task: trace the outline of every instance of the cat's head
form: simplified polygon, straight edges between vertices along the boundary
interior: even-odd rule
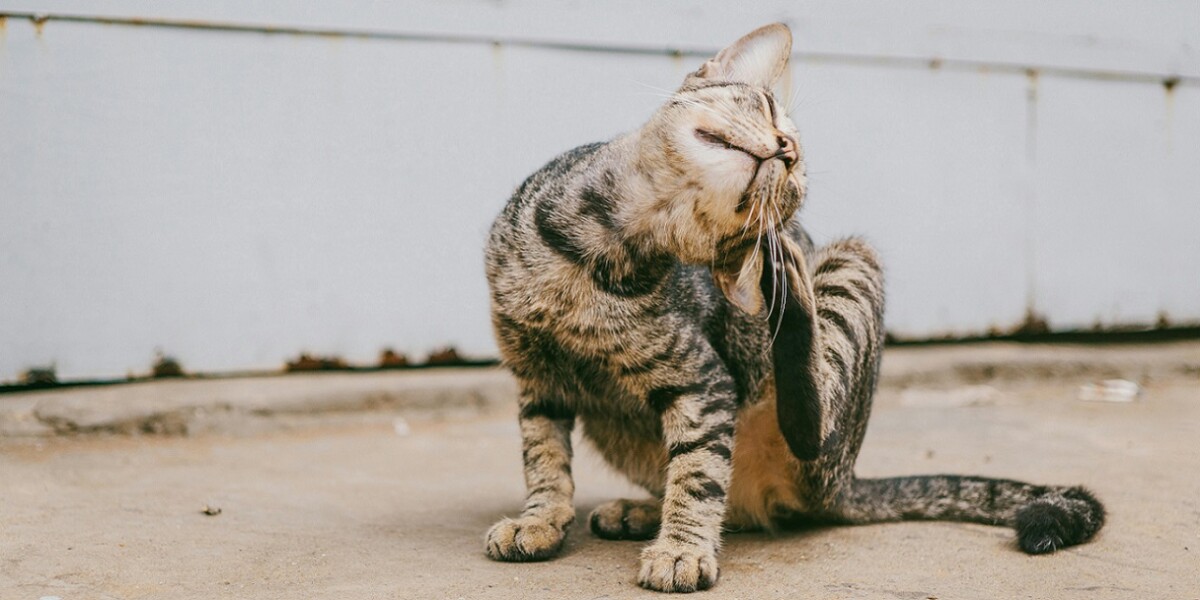
[[[772,91],[787,68],[792,42],[790,30],[783,24],[770,24],[751,32],[723,50],[686,78],[682,85],[642,130],[640,158],[655,195],[657,237],[665,248],[686,262],[712,265],[715,279],[729,299],[752,314],[761,309],[762,297],[757,291],[762,270],[762,253],[754,250],[772,235],[777,246],[780,229],[799,207],[806,189],[805,167],[797,129]]]

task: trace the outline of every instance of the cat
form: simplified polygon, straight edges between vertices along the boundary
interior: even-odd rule
[[[606,539],[654,539],[642,552],[637,582],[648,589],[686,593],[715,585],[722,531],[772,528],[799,521],[856,524],[912,519],[958,520],[1015,527],[1020,549],[1036,554],[1087,541],[1104,525],[1104,507],[1088,490],[952,474],[861,480],[853,475],[878,377],[883,335],[883,282],[879,258],[866,242],[851,237],[817,249],[794,217],[805,197],[807,181],[797,130],[771,91],[786,68],[793,43],[788,27],[774,23],[751,32],[700,66],[642,128],[607,142],[581,146],[558,156],[521,184],[491,228],[485,255],[493,326],[503,361],[519,383],[519,421],[528,498],[519,517],[499,520],[486,534],[486,553],[499,561],[535,561],[555,556],[574,517],[571,434],[576,421],[609,464],[652,494],[650,499],[616,500],[597,507],[588,518],[592,533]]]

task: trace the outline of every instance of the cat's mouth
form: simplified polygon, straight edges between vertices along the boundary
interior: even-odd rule
[[[804,194],[803,175],[792,168],[794,164],[781,161],[777,163],[772,160],[763,160],[756,164],[752,175],[745,189],[740,196],[735,207],[735,214],[743,215],[749,212],[748,218],[777,224],[787,220],[798,207]],[[759,214],[757,218],[753,215],[757,210]]]
[[[757,152],[733,142],[726,137],[709,130],[699,128],[694,130],[694,135],[707,145],[725,150],[738,152],[747,156],[753,160],[753,169],[746,187],[740,196],[735,207],[735,214],[742,215],[757,202],[770,202],[776,198],[785,195],[789,190],[802,195],[803,187],[795,171],[800,164],[798,144],[794,137],[782,133],[776,134],[776,149],[768,152]],[[790,216],[790,210],[787,214],[779,216]]]

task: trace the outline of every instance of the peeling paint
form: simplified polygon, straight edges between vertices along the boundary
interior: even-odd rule
[[[443,348],[436,350],[429,355],[426,362],[427,365],[447,365],[452,364],[456,365],[464,362],[462,358],[453,346],[448,346]]]
[[[673,67],[678,75],[686,72],[685,54],[682,50],[676,49],[670,49],[668,52]]]
[[[1044,316],[1037,313],[1032,308],[1028,308],[1024,319],[1010,334],[1016,336],[1042,335],[1047,334],[1051,331],[1048,321]]]
[[[1037,169],[1039,72],[1035,69],[1028,69],[1025,73],[1027,82],[1026,95],[1026,125],[1025,172],[1024,211],[1025,223],[1022,242],[1025,273],[1027,322],[1035,314],[1034,307],[1036,302],[1037,246],[1036,236],[1038,217],[1038,209],[1037,187],[1035,183]]]
[[[336,355],[330,356],[315,356],[303,351],[296,360],[286,361],[285,372],[292,372],[323,371],[334,371],[347,370],[350,368],[344,359]]]
[[[49,365],[47,366],[33,367],[26,370],[21,376],[21,384],[29,386],[52,386],[58,383],[57,373],[55,365]]]
[[[173,357],[165,354],[159,351],[151,370],[151,377],[156,379],[185,377],[186,374],[179,361]]]
[[[1165,311],[1160,311],[1157,316],[1155,324],[1155,329],[1162,330],[1171,329],[1171,324],[1169,316]]]
[[[1166,147],[1166,151],[1168,155],[1173,154],[1174,144],[1174,129],[1176,98],[1176,89],[1180,82],[1179,77],[1171,77],[1163,80],[1162,84],[1164,91],[1164,135]]]
[[[406,356],[401,353],[397,353],[393,348],[385,348],[381,353],[379,364],[379,368],[384,369],[391,369],[405,367],[409,366],[409,362]]]
[[[491,52],[494,80],[493,84],[496,92],[497,105],[505,105],[507,98],[507,87],[506,83],[509,78],[506,72],[506,57],[503,45],[498,42],[491,43]]]

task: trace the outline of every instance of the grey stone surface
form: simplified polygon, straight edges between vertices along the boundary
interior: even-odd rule
[[[582,523],[587,510],[608,499],[641,494],[612,474],[586,444],[580,443],[575,465],[579,515],[561,558],[541,564],[500,564],[483,554],[482,534],[495,519],[520,511],[523,487],[511,382],[499,371],[270,378],[264,381],[182,382],[105,389],[103,397],[117,406],[131,393],[156,410],[208,411],[224,405],[226,419],[179,436],[75,435],[0,437],[0,598],[227,598],[651,598],[634,584],[640,543],[598,541]],[[1094,542],[1047,556],[1030,557],[1018,552],[1007,529],[951,523],[909,523],[728,536],[722,555],[722,580],[710,598],[1094,599],[1199,598],[1200,585],[1200,377],[1195,369],[1196,344],[1071,349],[948,347],[889,350],[889,369],[858,466],[865,477],[949,471],[1089,486],[1109,505],[1109,523]],[[77,391],[0,398],[8,417],[45,410],[87,427],[140,418],[151,411],[83,410],[91,396]],[[1140,381],[1144,394],[1133,404],[1078,401],[1078,385],[1112,375]],[[946,401],[961,387],[971,397],[988,385],[987,402]],[[202,514],[205,507],[222,509],[218,516]]]

